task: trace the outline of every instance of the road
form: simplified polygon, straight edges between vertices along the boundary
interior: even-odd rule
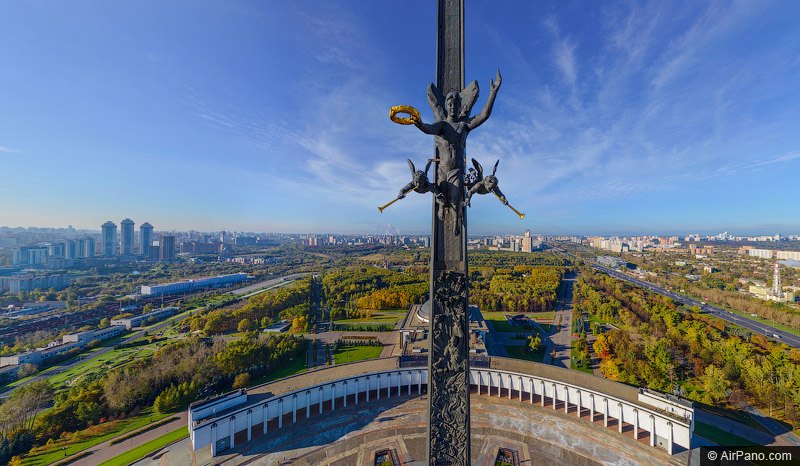
[[[555,365],[559,367],[570,368],[570,362],[572,342],[572,312],[573,308],[572,301],[573,289],[576,278],[574,274],[571,274],[562,280],[562,285],[559,290],[561,295],[559,299],[558,309],[554,318],[553,333],[550,337],[546,339],[546,351],[543,362]]]
[[[290,280],[294,280],[307,275],[310,273],[296,273],[293,274],[264,281],[231,291],[231,294],[240,295],[244,295],[277,285]]]
[[[769,325],[729,311],[702,302],[671,291],[646,281],[631,276],[620,271],[592,263],[594,269],[648,290],[671,298],[675,301],[690,306],[697,306],[703,311],[722,319],[745,328],[755,333],[761,334],[775,340],[796,348],[800,348],[800,336],[778,329]]]

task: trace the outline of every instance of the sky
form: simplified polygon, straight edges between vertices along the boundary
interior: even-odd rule
[[[298,232],[426,234],[430,228],[430,195],[411,194],[379,214],[377,207],[393,199],[410,178],[406,158],[421,166],[433,153],[433,137],[389,121],[388,108],[401,104],[416,106],[428,123],[434,118],[426,100],[426,86],[435,79],[436,9],[434,1],[141,1],[27,1],[0,1],[0,225],[98,228],[105,220],[149,221],[158,230],[180,229]],[[504,78],[491,118],[468,136],[467,155],[490,167],[499,159],[498,183],[512,205],[527,215],[522,221],[492,195],[473,198],[469,216],[470,233],[622,234],[715,232],[726,230],[737,234],[800,233],[800,1],[515,1],[465,1],[465,80],[477,80],[482,91],[474,111],[481,109],[499,67]]]

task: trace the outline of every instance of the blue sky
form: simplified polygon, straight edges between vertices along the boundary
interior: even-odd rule
[[[148,221],[158,229],[425,233],[430,227],[430,198],[413,194],[380,214],[375,207],[392,199],[409,178],[405,158],[420,164],[432,153],[432,137],[388,121],[390,105],[413,104],[431,121],[424,91],[435,73],[435,2],[345,1],[74,1],[0,2],[0,225],[99,227],[106,219]],[[514,206],[528,214],[522,222],[491,195],[472,200],[470,233],[520,232],[526,228],[545,233],[680,233],[729,230],[733,233],[800,233],[800,27],[800,1],[696,2],[466,1],[466,80],[478,80],[482,91],[476,109],[482,105],[498,66],[504,78],[492,118],[469,136],[467,154],[490,166],[498,157],[500,186]]]

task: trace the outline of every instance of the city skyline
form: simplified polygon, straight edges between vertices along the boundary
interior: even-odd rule
[[[185,16],[186,3],[177,2],[152,9],[137,4],[88,1],[68,4],[5,4],[0,7],[0,48],[7,60],[0,78],[0,168],[15,175],[0,187],[0,224],[12,226],[74,225],[95,230],[106,219],[140,218],[167,229],[353,233],[400,230],[404,234],[427,233],[429,198],[413,194],[380,214],[375,207],[393,198],[408,178],[405,157],[419,164],[431,151],[429,138],[387,120],[390,105],[411,104],[430,120],[424,92],[434,73],[435,5],[351,3],[192,3],[193,15]],[[653,234],[716,233],[723,229],[742,234],[790,234],[800,231],[800,223],[784,200],[798,198],[793,176],[800,166],[800,83],[791,78],[800,72],[800,33],[793,24],[800,7],[792,2],[753,5],[724,2],[574,5],[556,3],[488,5],[468,2],[466,79],[479,81],[482,105],[497,66],[505,79],[492,120],[471,138],[470,155],[486,165],[500,158],[499,183],[513,205],[528,214],[522,222],[492,198],[477,199],[470,214],[472,234],[531,231],[547,234]]]

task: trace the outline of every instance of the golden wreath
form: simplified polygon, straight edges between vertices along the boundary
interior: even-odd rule
[[[391,107],[389,116],[392,121],[399,124],[406,125],[417,123],[420,121],[420,115],[419,111],[415,108],[411,106],[404,105],[400,105]],[[410,115],[407,117],[400,117],[396,115],[399,113],[404,113]]]

